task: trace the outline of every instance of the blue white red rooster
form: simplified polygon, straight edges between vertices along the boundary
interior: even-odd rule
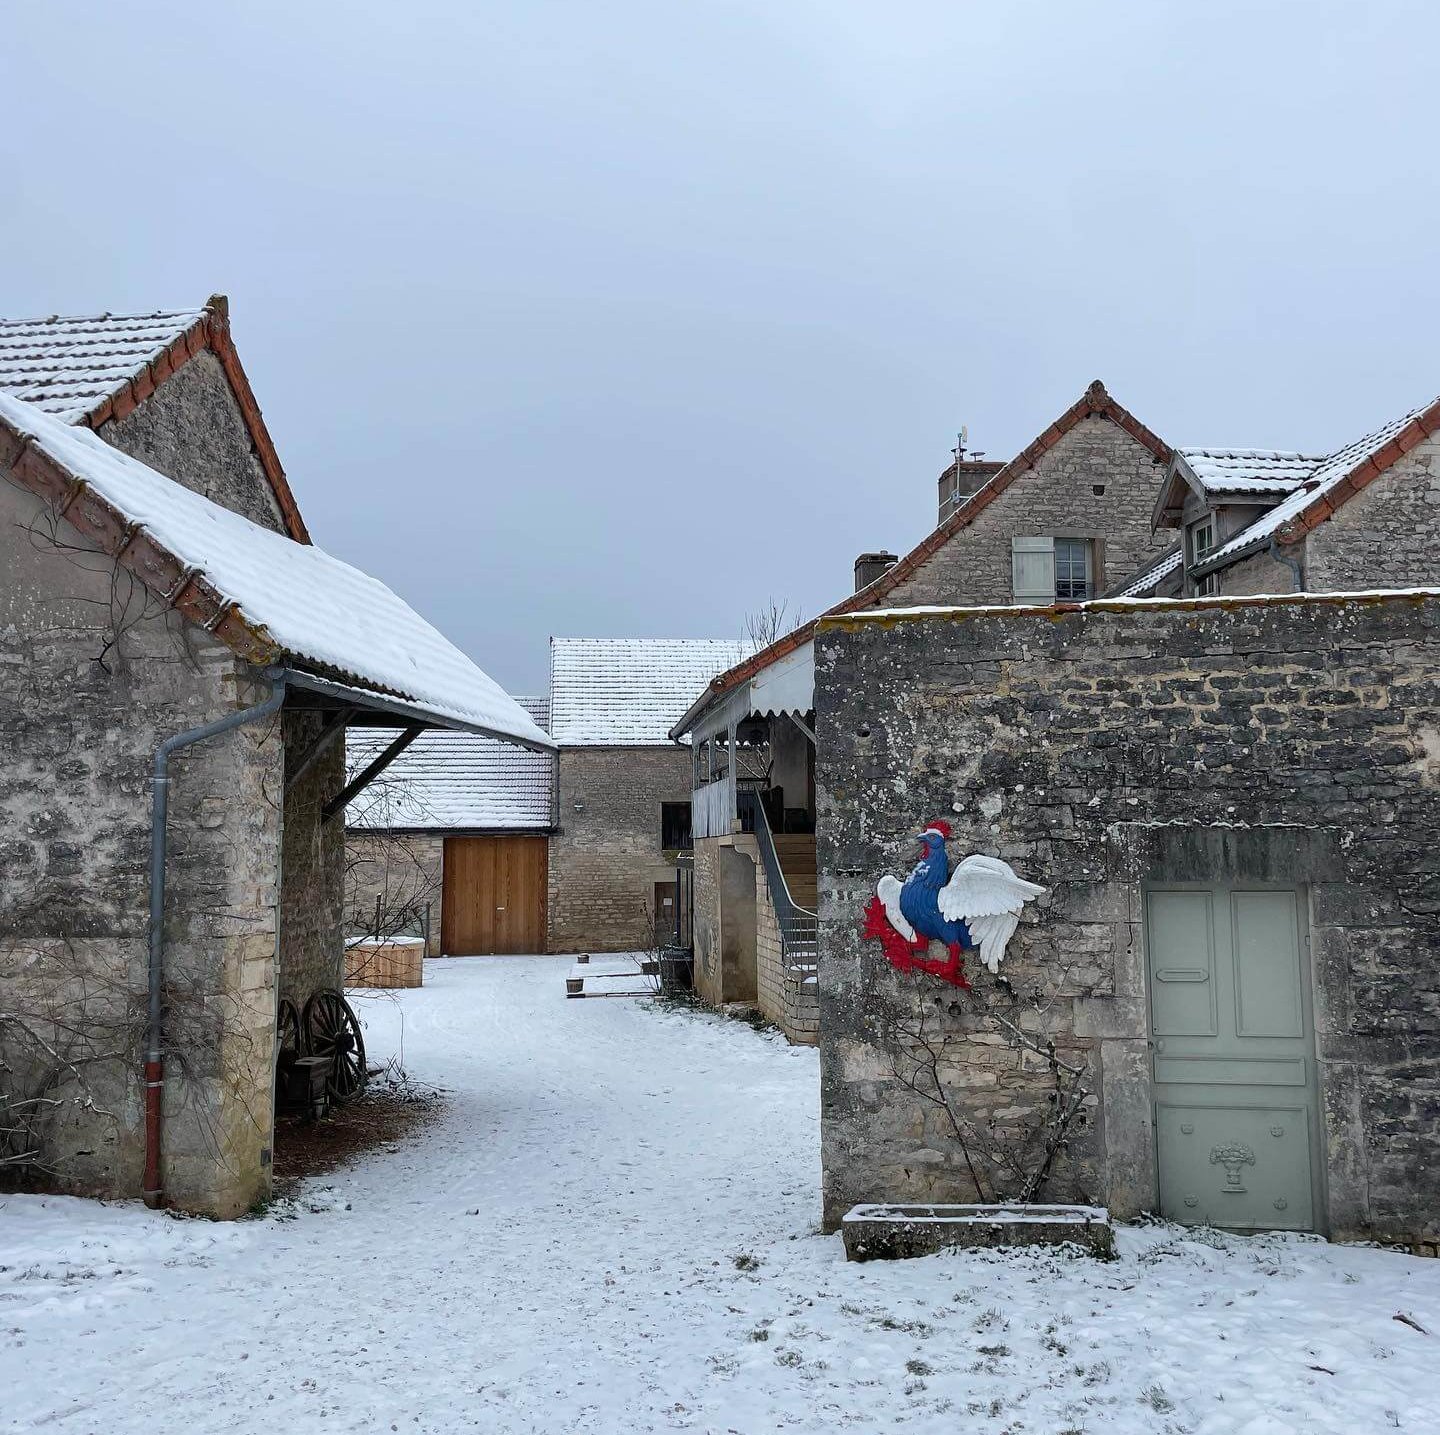
[[[1025,902],[1043,894],[1046,888],[1020,878],[1004,860],[981,855],[967,856],[951,873],[945,844],[951,835],[950,824],[938,819],[918,835],[923,847],[918,862],[903,884],[890,874],[882,877],[865,910],[864,937],[880,939],[887,960],[900,971],[921,970],[959,987],[969,988],[961,952],[975,949],[991,974],[996,974]],[[926,957],[931,940],[944,943],[949,952],[945,960]]]

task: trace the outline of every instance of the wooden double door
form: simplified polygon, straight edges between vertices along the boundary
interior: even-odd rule
[[[447,837],[444,847],[441,941],[445,955],[474,955],[542,953],[546,950],[548,860],[548,839],[541,836]]]

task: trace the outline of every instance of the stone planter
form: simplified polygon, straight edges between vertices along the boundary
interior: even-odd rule
[[[952,1248],[965,1249],[1072,1245],[1101,1260],[1114,1258],[1114,1239],[1107,1211],[1101,1207],[1058,1205],[863,1204],[853,1207],[842,1220],[842,1232],[848,1260],[909,1258]]]

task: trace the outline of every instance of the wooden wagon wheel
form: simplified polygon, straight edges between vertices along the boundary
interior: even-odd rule
[[[280,1060],[284,1062],[292,1061],[304,1053],[300,1015],[293,1001],[286,998],[279,1001],[277,1009],[277,1035]]]
[[[312,995],[305,1006],[303,1027],[308,1039],[309,1055],[331,1058],[331,1066],[327,1086],[332,1100],[346,1102],[363,1091],[367,1080],[365,1049],[358,1019],[341,992],[334,989],[324,989]]]

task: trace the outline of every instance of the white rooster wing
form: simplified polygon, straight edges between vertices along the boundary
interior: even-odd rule
[[[1025,903],[1047,891],[1044,887],[1022,879],[1004,860],[976,854],[967,857],[958,864],[949,881],[937,896],[941,916],[949,920],[964,921],[987,969],[996,974]]]
[[[916,943],[917,936],[912,926],[902,913],[900,906],[901,882],[891,875],[884,875],[877,885],[877,895],[892,927],[912,945]]]

